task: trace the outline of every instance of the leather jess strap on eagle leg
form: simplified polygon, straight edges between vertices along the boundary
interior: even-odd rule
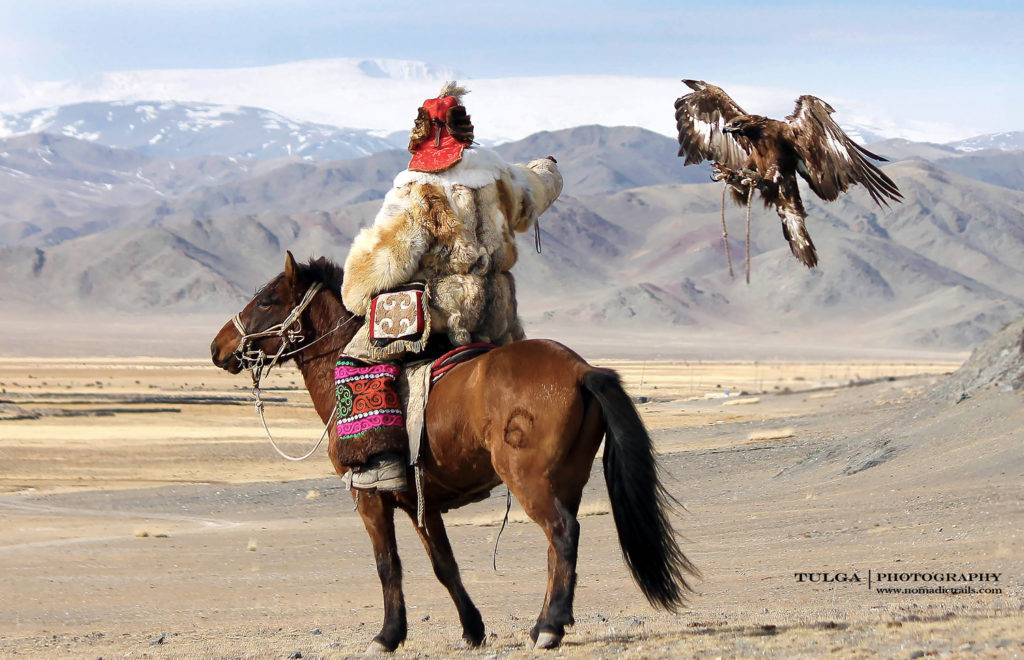
[[[729,170],[718,163],[714,163],[713,168],[712,180],[724,182],[722,193],[721,208],[722,235],[730,277],[734,279],[734,272],[728,242],[728,235],[725,217],[725,206],[726,194],[730,185],[736,187],[740,185],[746,187],[746,232],[745,255],[745,278],[748,286],[750,282],[750,259],[751,227],[750,223],[752,198],[756,185],[763,179],[757,173],[746,168],[736,171]]]

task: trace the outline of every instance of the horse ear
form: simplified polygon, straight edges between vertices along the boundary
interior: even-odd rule
[[[286,257],[284,271],[285,278],[288,283],[293,284],[295,283],[298,270],[294,257],[290,251],[286,251]]]

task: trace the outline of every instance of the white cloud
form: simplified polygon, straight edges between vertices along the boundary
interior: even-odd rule
[[[367,75],[369,59],[309,60],[261,68],[152,70],[101,74],[70,81],[38,83],[24,87],[17,99],[0,100],[0,110],[11,112],[87,101],[146,100],[194,101],[265,108],[293,119],[371,130],[380,134],[408,130],[416,107],[423,99],[436,94],[443,80],[455,77],[452,71],[408,61],[374,60],[375,70],[389,75]],[[473,92],[467,103],[481,138],[489,142],[519,139],[533,132],[591,124],[639,126],[669,136],[676,134],[671,102],[689,90],[676,78],[584,75],[461,79]],[[908,103],[904,108],[877,98],[865,100],[829,94],[826,99],[837,109],[837,121],[844,125],[859,125],[883,136],[943,142],[978,134],[922,111],[915,114]],[[789,114],[801,90],[738,84],[716,79],[746,111],[779,118]],[[901,109],[899,116],[878,108]]]

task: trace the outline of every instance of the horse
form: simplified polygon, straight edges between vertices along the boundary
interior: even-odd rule
[[[673,612],[684,605],[690,587],[685,576],[699,574],[678,546],[669,516],[676,502],[663,486],[651,440],[616,372],[591,366],[575,352],[553,340],[518,340],[454,367],[432,387],[426,408],[422,482],[422,527],[417,520],[417,494],[412,486],[405,492],[354,492],[357,510],[370,537],[383,592],[384,622],[366,653],[393,652],[407,637],[407,622],[395,533],[395,510],[409,514],[437,576],[454,600],[466,643],[472,648],[484,644],[484,622],[462,583],[441,513],[484,498],[502,482],[520,503],[526,514],[543,529],[548,541],[548,579],[545,601],[530,634],[536,649],[551,649],[560,645],[566,626],[574,624],[573,606],[580,527],[576,517],[596,453],[604,438],[603,470],[624,561],[641,591],[653,605]],[[244,369],[244,350],[256,350],[296,363],[320,419],[329,426],[336,405],[333,379],[335,361],[364,319],[347,312],[340,299],[343,270],[325,257],[299,265],[289,251],[283,272],[264,286],[231,321],[224,324],[210,346],[214,365],[236,374]],[[339,476],[350,470],[337,459],[337,430],[332,428],[327,451]]]

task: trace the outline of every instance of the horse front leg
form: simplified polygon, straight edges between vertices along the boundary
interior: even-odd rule
[[[425,528],[415,527],[430,559],[436,577],[445,586],[455,603],[463,630],[463,638],[470,647],[477,647],[483,644],[485,630],[481,615],[469,596],[463,584],[444,525],[441,513],[437,511],[429,511],[424,514]],[[409,512],[411,516],[415,524],[415,512]]]
[[[367,649],[367,654],[374,654],[381,651],[392,652],[407,638],[407,623],[405,603],[402,588],[402,571],[397,549],[394,521],[394,505],[378,494],[360,493],[358,501],[358,510],[371,540],[379,578],[382,586],[385,614],[382,629]]]

